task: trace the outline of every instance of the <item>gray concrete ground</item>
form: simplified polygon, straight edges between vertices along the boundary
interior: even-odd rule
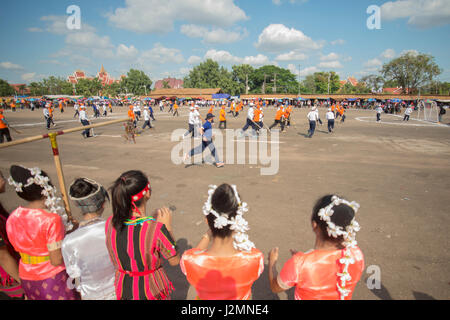
[[[123,127],[118,124],[94,130],[97,137],[85,140],[79,132],[58,137],[67,187],[73,179],[82,176],[93,178],[108,187],[123,172],[133,169],[143,170],[149,176],[153,190],[150,206],[152,210],[166,205],[174,211],[174,233],[182,250],[196,245],[206,230],[201,208],[207,196],[208,185],[226,183],[236,184],[243,200],[249,204],[250,210],[246,216],[250,226],[249,237],[266,256],[272,247],[278,246],[280,250],[279,270],[290,255],[289,249],[305,251],[313,247],[314,237],[309,223],[314,202],[322,195],[334,193],[359,202],[361,206],[357,219],[362,228],[356,238],[364,254],[366,266],[379,266],[381,273],[381,289],[369,289],[366,283],[371,273],[364,272],[353,296],[354,300],[377,299],[450,299],[449,211],[447,205],[450,188],[450,127],[433,125],[413,120],[405,124],[399,116],[382,114],[382,123],[375,123],[375,111],[349,110],[344,124],[338,123],[334,134],[327,134],[326,124],[319,126],[312,140],[305,138],[308,127],[305,109],[295,109],[293,116],[293,126],[280,135],[279,172],[272,176],[262,176],[260,172],[261,164],[231,164],[219,169],[207,164],[189,166],[172,164],[171,151],[178,143],[170,140],[173,130],[187,127],[187,110],[182,110],[179,117],[156,111],[156,129],[147,130],[137,137],[137,145],[125,143],[122,137]],[[7,176],[10,164],[20,164],[30,167],[40,167],[49,173],[54,183],[58,184],[49,141],[41,141],[0,150],[0,170]],[[41,110],[10,112],[4,114],[10,123],[24,132],[20,136],[12,131],[14,140],[47,132]],[[173,299],[191,299],[194,295],[179,267],[166,267],[176,289]],[[253,299],[293,299],[293,289],[282,295],[272,295],[268,284],[267,269],[253,287]],[[55,112],[56,131],[77,126],[70,108],[63,114]],[[10,186],[0,199],[9,211],[23,203]],[[241,128],[246,120],[244,113],[234,120],[228,115],[228,127],[234,129]],[[98,121],[126,115],[125,109],[114,108],[114,113]],[[265,124],[272,124],[275,111],[271,109],[265,111]],[[72,205],[74,216],[80,218],[80,212]],[[109,204],[104,216],[112,215]],[[325,109],[320,109],[321,117],[325,119]],[[450,123],[448,114],[444,119],[446,123]]]

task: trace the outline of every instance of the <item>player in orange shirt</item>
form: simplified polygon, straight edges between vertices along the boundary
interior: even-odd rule
[[[8,127],[9,125],[5,118],[3,114],[4,110],[2,109],[0,109],[0,143],[3,143],[4,141],[4,135],[6,138],[7,142],[11,142],[12,140]]]
[[[175,116],[175,113],[178,117],[179,115],[178,110],[179,106],[178,106],[177,102],[175,102],[173,107],[174,109],[173,116]]]
[[[275,120],[273,124],[269,127],[269,131],[270,130],[279,124],[280,124],[282,133],[284,130],[284,120],[285,112],[282,105],[280,105],[277,111],[275,116]]]
[[[262,109],[260,104],[258,104],[254,111],[254,114],[253,121],[255,124],[254,128],[255,128],[257,134],[259,135],[259,129],[260,131],[263,127],[263,123],[262,120],[263,116]]]
[[[54,126],[56,126],[55,122],[54,124],[53,115],[54,115],[53,112],[54,111],[53,107],[52,102],[50,102],[49,111],[50,123]]]
[[[219,124],[219,129],[222,129],[222,125],[224,125],[224,129],[228,129],[227,128],[226,114],[225,105],[222,105],[221,109],[219,113],[219,119],[220,123]]]

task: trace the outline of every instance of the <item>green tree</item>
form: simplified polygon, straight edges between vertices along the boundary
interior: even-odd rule
[[[189,88],[218,88],[219,83],[220,79],[220,69],[219,64],[211,59],[209,59],[201,63],[190,71],[189,75],[184,78],[184,87]]]
[[[273,65],[269,65],[258,68],[252,74],[250,78],[253,86],[252,93],[264,93],[268,94],[277,93],[287,93],[294,94],[298,93],[299,86],[295,75],[291,73],[288,69],[284,69]]]
[[[129,69],[131,70],[127,73],[127,77],[122,80],[122,88],[125,88],[127,93],[131,93],[135,95],[143,95],[150,92],[152,81],[143,71],[138,70],[134,69]]]
[[[79,79],[77,84],[76,85],[76,91],[77,95],[81,95],[85,97],[97,96],[102,89],[102,84],[99,79],[96,78],[92,80],[88,79]]]
[[[442,70],[435,62],[433,56],[426,54],[417,54],[409,52],[383,65],[382,71],[381,72],[384,78],[388,80],[394,80],[398,82],[399,86],[403,88],[403,93],[417,93],[419,88],[433,81],[433,78],[441,74]]]
[[[252,66],[248,65],[236,65],[232,66],[232,80],[236,83],[237,89],[239,94],[247,94],[254,85],[252,81],[252,76],[255,71],[255,70]]]
[[[371,89],[371,91],[376,92],[380,91],[383,87],[385,83],[383,77],[382,77],[379,75],[369,75],[360,79],[359,83],[363,83],[365,84],[367,88]]]
[[[219,64],[211,59],[209,59],[201,63],[190,71],[189,75],[184,78],[184,88],[221,88],[223,92],[228,94],[233,95],[239,94],[239,84],[233,80],[233,74],[225,68],[219,66]]]
[[[163,81],[162,86],[163,89],[170,89],[171,88],[168,82],[169,81]]]
[[[2,79],[0,79],[0,96],[6,97],[7,96],[11,96],[15,94],[15,91],[13,87],[11,86],[10,86],[8,82]]]

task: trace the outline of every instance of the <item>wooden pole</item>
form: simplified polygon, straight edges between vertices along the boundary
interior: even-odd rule
[[[130,120],[127,118],[121,118],[123,119],[119,119],[105,122],[97,124],[87,126],[83,126],[64,130],[63,131],[55,132],[56,135],[61,135],[69,133],[71,133],[79,131],[83,131],[87,129],[101,127],[118,123],[124,122]],[[44,135],[34,136],[6,143],[0,144],[0,149],[31,142],[44,139],[49,138],[50,134],[46,134]]]
[[[49,137],[53,153],[56,170],[60,187],[60,191],[62,195],[65,207],[66,212],[68,216],[68,220],[72,222],[74,222],[74,220],[71,211],[70,205],[67,194],[65,184],[64,175],[62,167],[61,160],[59,154],[59,150],[57,142],[57,133],[51,133],[48,135]]]
[[[68,220],[72,222],[73,228],[69,232],[76,230],[79,224],[73,217],[71,212],[70,203],[67,194],[65,183],[63,170],[61,160],[59,154],[59,150],[57,142],[57,136],[69,133],[86,130],[86,129],[91,128],[101,127],[113,124],[124,122],[130,120],[127,118],[123,118],[98,124],[87,126],[78,127],[57,132],[53,132],[48,134],[38,136],[30,137],[23,139],[2,144],[0,144],[0,149],[14,146],[32,142],[44,139],[49,138],[51,145],[60,188],[60,191],[62,195],[67,216],[68,216]]]

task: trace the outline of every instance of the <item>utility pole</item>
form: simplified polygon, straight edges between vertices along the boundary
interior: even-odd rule
[[[248,95],[248,74],[246,74],[246,83],[245,84],[246,88],[245,93],[246,91],[246,95]]]
[[[300,86],[301,88],[300,81],[300,63],[298,66],[298,94],[300,97],[301,91]]]
[[[277,73],[274,73],[274,85],[273,92],[276,93],[277,89],[277,84],[276,86],[277,78]]]
[[[330,94],[330,81],[331,73],[328,73],[328,94]]]
[[[267,75],[265,73],[264,76],[264,81],[262,89],[262,93],[265,94],[266,83],[266,79]]]

